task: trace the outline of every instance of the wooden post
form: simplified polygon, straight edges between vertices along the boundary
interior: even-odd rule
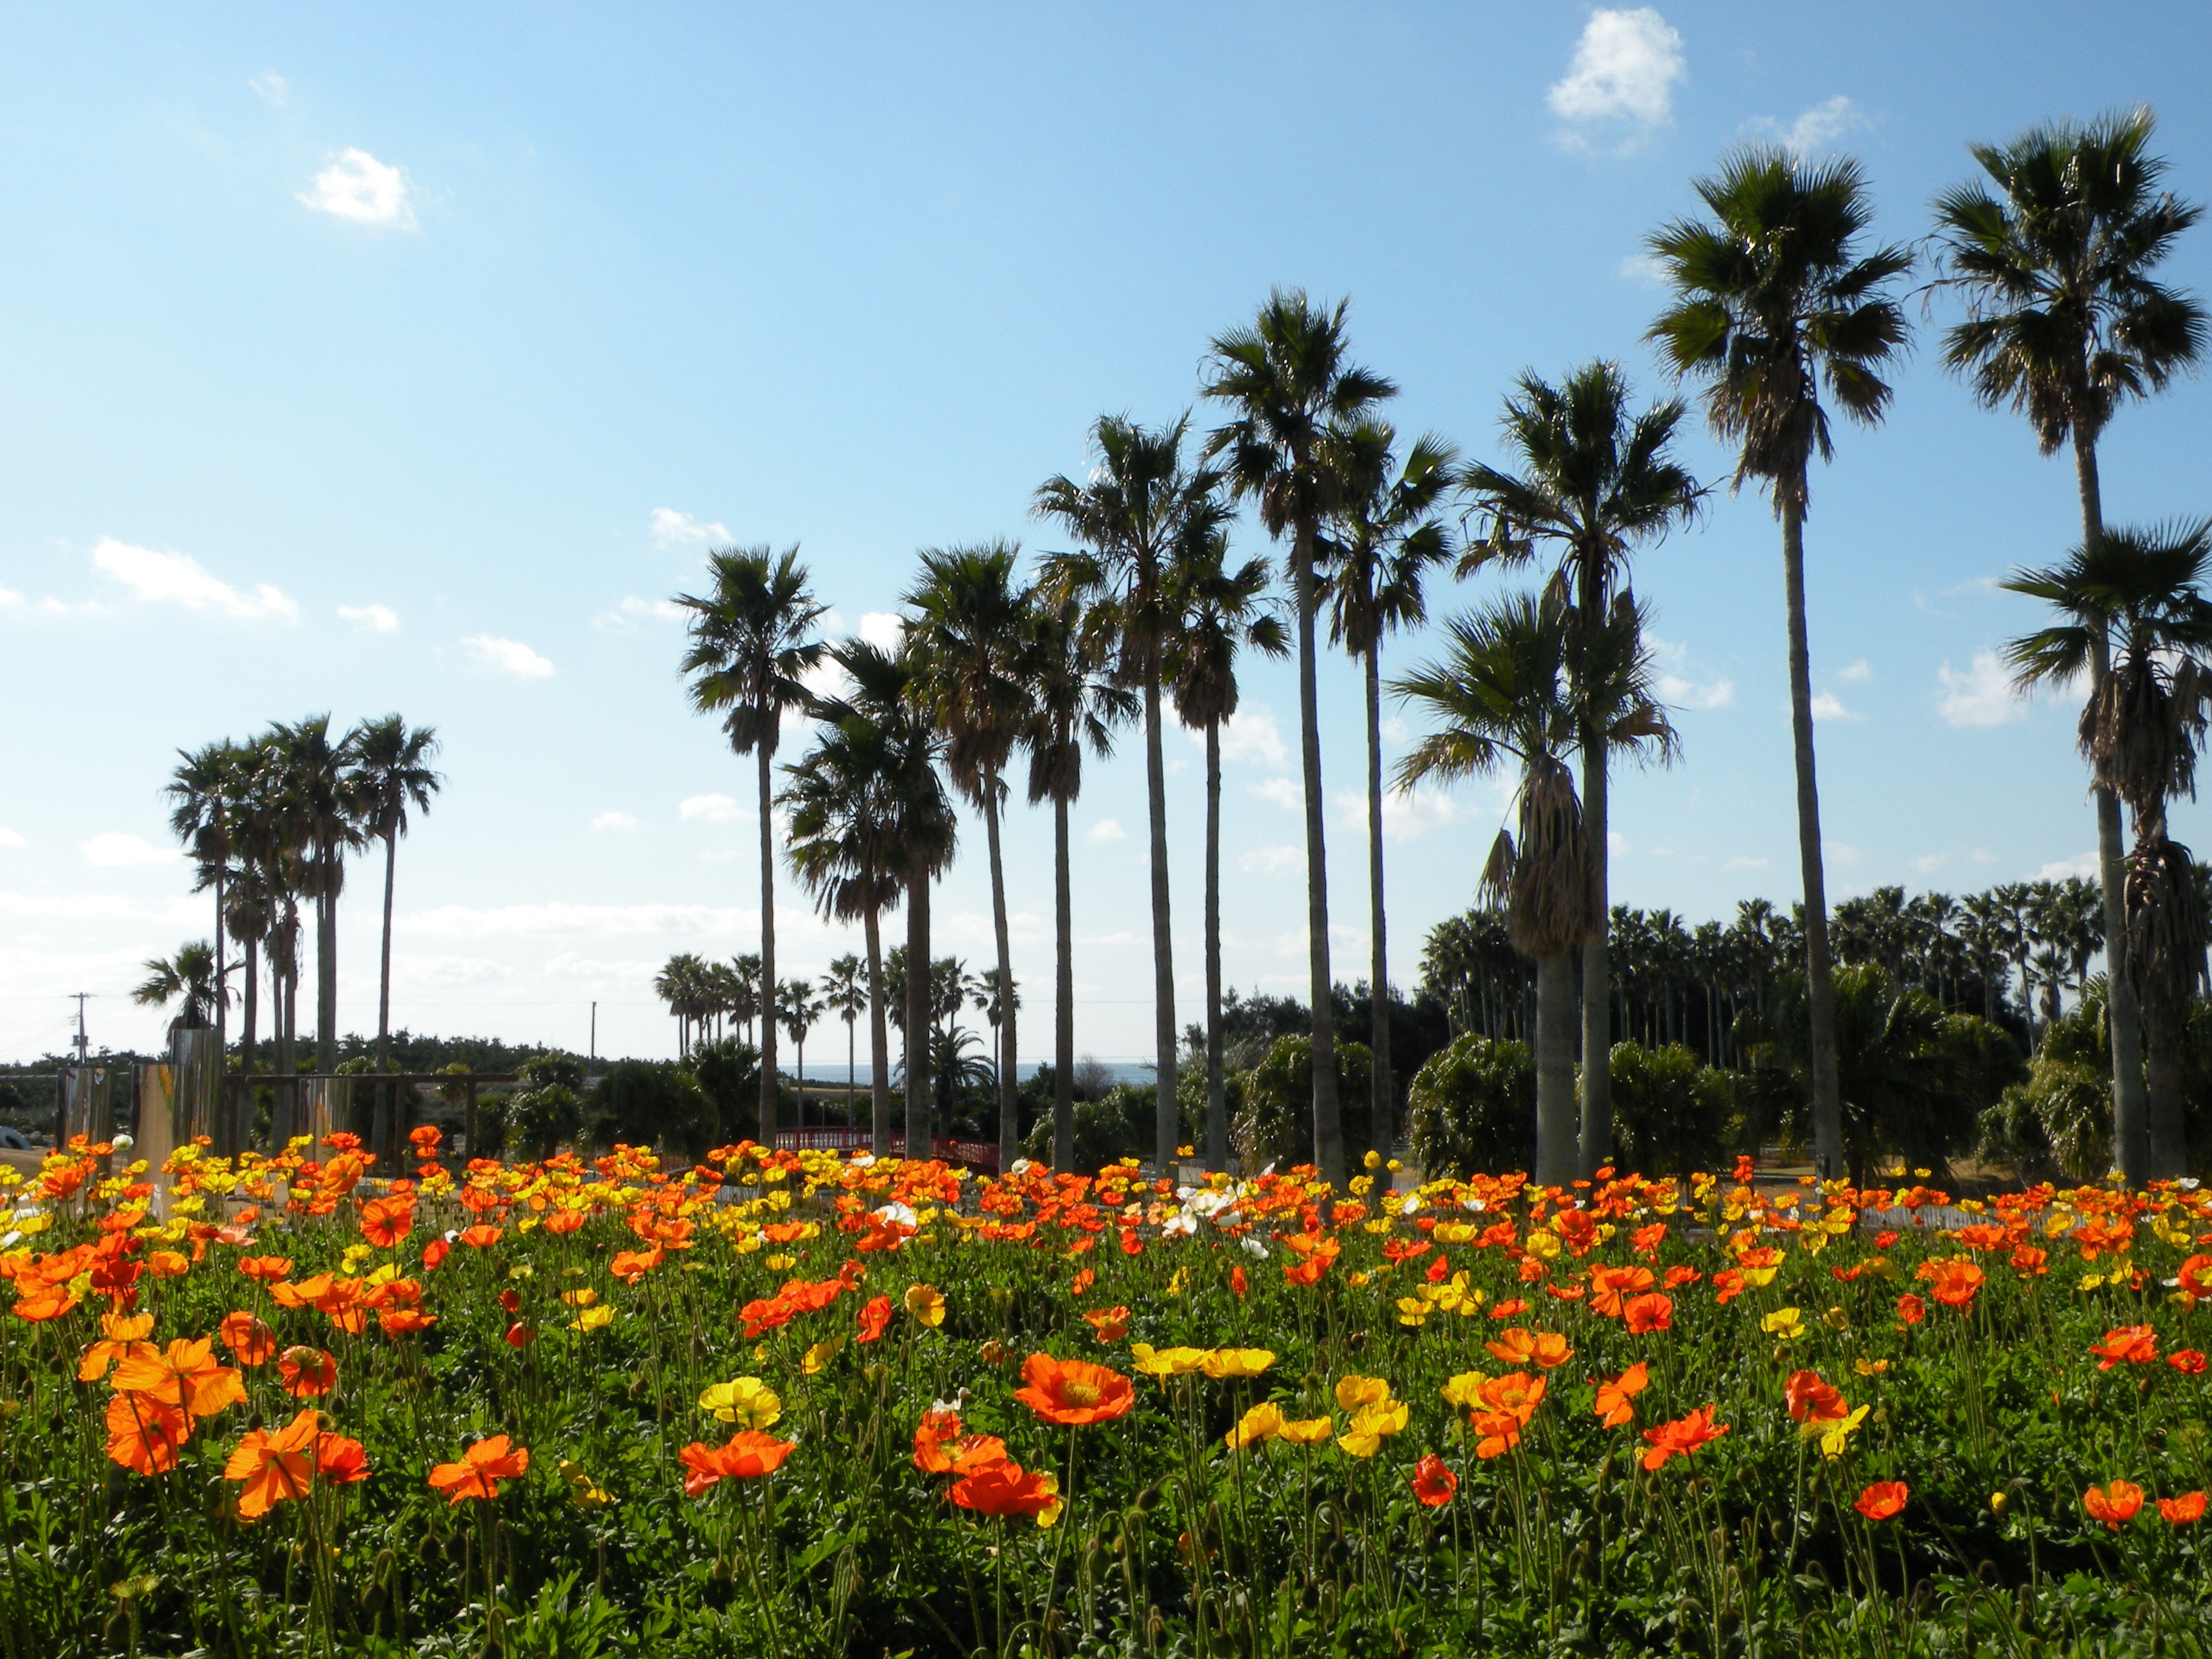
[[[471,1075],[466,1081],[465,1100],[465,1133],[467,1159],[474,1159],[478,1154],[477,1131],[477,1109],[476,1080]]]

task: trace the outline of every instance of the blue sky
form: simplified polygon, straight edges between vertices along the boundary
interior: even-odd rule
[[[1395,416],[1489,459],[1510,377],[1608,354],[1660,390],[1641,332],[1661,302],[1638,247],[1729,143],[1762,136],[1864,159],[1888,239],[1924,234],[1930,195],[1968,170],[1966,142],[2147,100],[2184,192],[2212,198],[2197,12],[1870,5],[1834,9],[1668,3],[1628,13],[1564,4],[1021,8],[12,8],[0,21],[0,137],[13,164],[0,223],[0,664],[10,709],[0,804],[0,1060],[58,1047],[86,989],[95,1042],[153,1042],[160,1021],[125,1000],[140,959],[210,928],[165,841],[160,789],[177,748],[327,708],[342,722],[395,708],[441,731],[449,786],[400,855],[395,1018],[417,1028],[582,1044],[595,998],[603,1052],[672,1051],[648,978],[673,950],[732,954],[756,933],[748,774],[684,706],[666,599],[692,584],[710,541],[799,543],[846,631],[893,611],[917,548],[1002,534],[1058,545],[1024,511],[1038,481],[1084,465],[1084,429],[1103,410],[1163,420],[1192,404],[1205,345],[1281,283],[1350,300],[1357,356],[1403,386]],[[2077,864],[2094,842],[2066,708],[2008,701],[1987,653],[2033,617],[1990,579],[2062,551],[2077,524],[2070,471],[1936,368],[1936,305],[1880,431],[1848,431],[1815,485],[1808,560],[1831,892],[1894,881],[1957,891]],[[1616,896],[1700,918],[1796,893],[1778,533],[1762,501],[1720,495],[1704,526],[1644,556],[1686,756],[1616,787]],[[1239,987],[1303,991],[1292,678],[1256,669],[1228,777],[1226,972]],[[1149,1048],[1141,770],[1133,739],[1078,807],[1079,1045],[1109,1058]],[[1410,980],[1426,927],[1465,906],[1504,797],[1483,787],[1397,804],[1392,971]],[[2209,394],[2200,381],[2119,417],[2104,450],[2106,513],[2122,522],[2201,514]],[[1049,821],[1018,811],[1007,841],[1025,1054],[1048,1051]],[[1200,751],[1176,734],[1170,805],[1182,1016],[1199,1012]],[[373,1030],[376,868],[356,864],[341,927],[342,1023]],[[1330,817],[1340,975],[1364,970],[1363,835],[1352,802]],[[988,958],[981,833],[938,903],[942,947]],[[1324,665],[1328,790],[1358,788],[1357,677]],[[789,967],[816,970],[848,945],[791,896],[781,918]],[[2169,272],[2204,292],[2212,229]],[[1686,453],[1704,477],[1724,464],[1701,431]],[[1477,596],[1441,583],[1439,612]]]

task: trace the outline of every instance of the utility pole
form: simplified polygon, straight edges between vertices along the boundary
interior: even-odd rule
[[[592,1060],[596,1061],[596,1015],[597,1003],[594,1000],[591,1004],[590,1044],[589,1057]]]
[[[78,1062],[81,1066],[88,1063],[88,1046],[85,1019],[85,1004],[91,993],[71,994],[78,1003],[78,1030],[76,1040]]]

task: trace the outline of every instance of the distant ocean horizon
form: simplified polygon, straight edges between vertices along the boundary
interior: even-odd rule
[[[1096,1063],[1108,1073],[1113,1084],[1140,1085],[1153,1081],[1154,1062],[1097,1059]],[[845,1085],[848,1075],[845,1065],[841,1061],[833,1066],[818,1064],[810,1056],[804,1070],[804,1079],[810,1085]],[[1051,1064],[1049,1058],[1038,1059],[1024,1058],[1018,1062],[1018,1076],[1024,1079],[1034,1074],[1039,1066]],[[870,1086],[872,1073],[871,1061],[865,1056],[859,1060],[854,1076],[857,1086],[864,1090]],[[1079,1066],[1092,1056],[1079,1056]]]

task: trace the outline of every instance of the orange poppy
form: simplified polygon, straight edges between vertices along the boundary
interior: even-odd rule
[[[1872,1483],[1864,1488],[1854,1504],[1854,1508],[1869,1521],[1887,1520],[1902,1511],[1909,1496],[1909,1487],[1903,1481],[1884,1481]]]
[[[366,1479],[368,1473],[365,1449],[359,1441],[328,1432],[322,1435],[317,1444],[317,1469],[325,1480],[334,1484],[351,1484]]]
[[[500,1480],[521,1478],[529,1466],[530,1454],[526,1448],[511,1448],[508,1436],[502,1434],[487,1437],[465,1449],[461,1461],[434,1466],[428,1478],[428,1485],[434,1491],[447,1492],[452,1506],[468,1500],[495,1500],[500,1494]]]
[[[359,1220],[362,1237],[370,1243],[382,1249],[394,1248],[411,1232],[415,1212],[411,1200],[392,1198],[370,1200],[362,1205]]]
[[[1671,1329],[1673,1300],[1663,1293],[1651,1292],[1633,1297],[1626,1304],[1625,1311],[1626,1327],[1632,1335]]]
[[[888,1295],[878,1295],[866,1304],[860,1310],[855,1341],[867,1343],[879,1340],[887,1328],[892,1314],[892,1304]]]
[[[754,1479],[775,1473],[795,1444],[757,1430],[740,1430],[721,1446],[712,1447],[696,1442],[679,1450],[679,1460],[692,1472],[685,1480],[686,1496],[697,1497],[725,1478]]]
[[[1458,1479],[1446,1468],[1440,1455],[1432,1453],[1425,1455],[1417,1464],[1410,1481],[1418,1502],[1426,1507],[1437,1508],[1449,1503],[1455,1492]]]
[[[118,1393],[111,1397],[105,1418],[108,1432],[106,1452],[112,1461],[143,1476],[165,1472],[176,1468],[181,1449],[191,1433],[191,1423],[180,1410],[145,1394]]]
[[[1590,1293],[1589,1301],[1593,1310],[1606,1317],[1622,1317],[1628,1298],[1650,1291],[1656,1281],[1651,1270],[1642,1266],[1609,1267],[1600,1265],[1589,1270]]]
[[[1849,1413],[1848,1405],[1839,1390],[1826,1383],[1815,1370],[1802,1370],[1791,1373],[1785,1382],[1785,1400],[1790,1416],[1800,1424],[1823,1425],[1843,1420]]]
[[[1071,1285],[1070,1294],[1072,1298],[1079,1299],[1095,1283],[1097,1275],[1094,1269],[1085,1267],[1076,1274]]]
[[[151,1314],[128,1315],[111,1313],[101,1317],[103,1338],[89,1346],[81,1361],[77,1375],[80,1382],[94,1382],[105,1378],[112,1364],[142,1349],[150,1354],[158,1352],[143,1340],[150,1334],[154,1322]]]
[[[295,1398],[305,1399],[325,1395],[335,1387],[337,1370],[335,1358],[327,1352],[297,1346],[286,1349],[278,1360],[280,1387]]]
[[[1048,1525],[1057,1516],[1060,1504],[1056,1479],[1049,1474],[1026,1474],[1016,1464],[1004,1461],[960,1480],[948,1490],[947,1496],[954,1504],[983,1516],[996,1518],[1013,1516],[1036,1516],[1041,1525]]]
[[[943,1449],[945,1445],[957,1441],[963,1433],[963,1424],[956,1412],[933,1410],[925,1413],[913,1437],[913,1461],[915,1468],[928,1474],[949,1472],[952,1461],[951,1455]]]
[[[1923,1262],[1917,1275],[1930,1283],[1932,1297],[1940,1303],[1962,1310],[1970,1305],[1986,1279],[1982,1268],[1970,1260],[1962,1257],[1940,1261]]]
[[[2178,1525],[2192,1524],[2205,1516],[2208,1505],[2207,1493],[2199,1490],[2174,1498],[2156,1499],[2156,1506],[2162,1519],[2169,1524]]]
[[[218,1328],[218,1334],[227,1349],[243,1366],[257,1368],[265,1364],[275,1353],[274,1337],[269,1328],[251,1313],[236,1310],[225,1317]]]
[[[241,1258],[238,1264],[239,1271],[246,1276],[259,1280],[272,1281],[285,1279],[292,1270],[293,1263],[289,1258],[270,1255]]]
[[[2192,1306],[2201,1301],[2212,1300],[2212,1255],[2199,1254],[2190,1256],[2180,1265],[2178,1275],[2179,1288],[2186,1304]]]
[[[1294,1285],[1310,1287],[1319,1282],[1330,1267],[1330,1259],[1316,1256],[1291,1264],[1285,1264],[1283,1270],[1286,1282]]]
[[[61,1285],[42,1285],[20,1289],[13,1310],[15,1316],[29,1322],[45,1322],[63,1317],[79,1305],[80,1298]]]
[[[2085,1491],[2082,1503],[2091,1516],[2115,1533],[2140,1510],[2145,1495],[2139,1486],[2123,1480],[2114,1480],[2103,1488],[2093,1486]]]
[[[2099,1370],[2108,1370],[2120,1364],[2150,1364],[2157,1358],[2157,1334],[2150,1325],[2135,1325],[2108,1331],[2102,1343],[2091,1345],[2088,1351],[2100,1358]]]
[[[179,1338],[160,1352],[151,1348],[127,1358],[117,1367],[112,1383],[118,1393],[143,1394],[197,1419],[210,1416],[246,1398],[242,1376],[237,1370],[221,1366],[212,1358],[210,1340],[190,1341]]]
[[[387,1339],[394,1339],[409,1334],[418,1334],[437,1323],[436,1316],[425,1314],[418,1309],[409,1307],[383,1310],[378,1316],[380,1329]]]
[[[1640,1361],[1614,1379],[1600,1382],[1594,1409],[1604,1427],[1619,1427],[1632,1420],[1635,1410],[1630,1401],[1648,1386],[1648,1366]]]
[[[1115,1419],[1127,1413],[1133,1407],[1134,1395],[1131,1380],[1109,1368],[1079,1360],[1059,1360],[1042,1353],[1033,1353],[1024,1361],[1022,1375],[1025,1385],[1013,1397],[1029,1406],[1041,1420],[1060,1426],[1078,1426]]]
[[[1896,1305],[1897,1316],[1905,1325],[1912,1326],[1922,1322],[1925,1314],[1925,1306],[1919,1296],[1908,1292],[1899,1297]]]
[[[1572,1351],[1563,1334],[1547,1332],[1531,1332],[1523,1328],[1516,1327],[1506,1329],[1498,1340],[1486,1343],[1489,1353],[1504,1363],[1524,1366],[1532,1364],[1547,1370],[1556,1368],[1571,1357]]]
[[[1712,1422],[1715,1406],[1710,1405],[1698,1407],[1680,1419],[1644,1431],[1644,1437],[1653,1448],[1641,1460],[1645,1470],[1658,1470],[1674,1455],[1689,1456],[1704,1445],[1730,1432],[1730,1426]]]
[[[1108,1344],[1117,1342],[1127,1334],[1130,1326],[1130,1312],[1127,1307],[1118,1305],[1111,1309],[1086,1311],[1084,1317],[1093,1327],[1098,1342]]]
[[[479,1222],[459,1233],[459,1242],[477,1249],[489,1249],[497,1244],[503,1236],[503,1229]]]
[[[304,1497],[312,1487],[319,1421],[316,1409],[302,1408],[288,1425],[278,1430],[255,1430],[247,1433],[225,1464],[224,1479],[244,1484],[236,1507],[240,1520],[252,1522],[268,1513],[277,1503]]]
[[[2187,1375],[2202,1375],[2207,1369],[2207,1356],[2201,1351],[2191,1349],[2182,1349],[2169,1354],[2166,1362],[2171,1368]]]

